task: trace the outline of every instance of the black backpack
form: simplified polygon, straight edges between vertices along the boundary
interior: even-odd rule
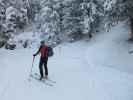
[[[47,57],[50,57],[54,55],[53,48],[49,46],[47,49],[46,54]]]

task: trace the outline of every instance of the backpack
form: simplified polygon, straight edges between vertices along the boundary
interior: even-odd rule
[[[54,55],[53,48],[50,47],[50,45],[47,49],[46,54],[47,57],[50,57]]]

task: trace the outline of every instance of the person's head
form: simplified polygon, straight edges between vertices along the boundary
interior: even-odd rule
[[[43,40],[39,43],[41,43],[41,45],[45,45],[45,41]]]

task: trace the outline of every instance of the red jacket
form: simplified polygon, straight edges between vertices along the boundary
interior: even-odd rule
[[[41,57],[45,57],[45,54],[48,47],[47,45],[41,45],[39,49],[35,55],[39,54],[40,52],[41,56]]]

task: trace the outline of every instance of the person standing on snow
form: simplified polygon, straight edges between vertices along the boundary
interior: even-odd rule
[[[41,41],[41,43],[40,47],[36,53],[32,55],[34,56],[34,57],[38,55],[40,53],[41,54],[40,59],[39,66],[40,74],[41,75],[40,78],[41,81],[44,76],[43,75],[43,66],[44,64],[45,73],[45,77],[47,80],[48,76],[48,67],[47,69],[48,56],[46,56],[46,54],[48,47],[45,43],[45,41]]]

